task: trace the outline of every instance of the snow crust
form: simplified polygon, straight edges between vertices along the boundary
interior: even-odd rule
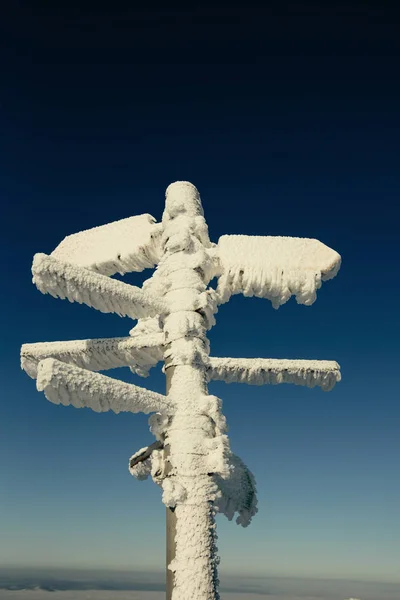
[[[321,360],[303,360],[247,358],[224,358],[210,357],[208,375],[211,380],[221,380],[227,383],[243,383],[255,385],[288,383],[310,387],[319,386],[325,391],[330,391],[341,379],[340,368],[337,362]]]
[[[140,412],[147,413],[159,411],[170,412],[174,410],[173,402],[161,394],[96,373],[62,362],[52,358],[48,358],[39,362],[37,369],[37,379],[36,383],[38,391],[43,391],[47,399],[55,404],[71,405],[77,408],[87,407],[97,412],[106,412],[110,410],[116,413],[123,412],[130,412],[135,413]]]
[[[293,294],[299,304],[312,305],[316,299],[316,292],[321,286],[321,282],[332,278],[337,274],[341,263],[340,255],[329,247],[314,239],[301,238],[235,235],[224,235],[219,239],[217,254],[219,262],[219,274],[217,291],[221,303],[227,302],[233,294],[241,293],[246,296],[253,296],[269,299],[275,309],[288,301]]]
[[[32,264],[33,281],[41,292],[73,302],[83,303],[105,313],[115,313],[121,316],[128,316],[134,319],[154,316],[165,311],[165,306],[160,300],[149,293],[145,293],[141,289],[93,272],[87,269],[62,262],[44,254],[36,254]]]
[[[21,349],[21,366],[31,378],[36,378],[38,362],[46,358],[54,358],[63,362],[87,369],[91,371],[99,371],[128,366],[139,375],[147,376],[150,368],[163,358],[162,349],[162,334],[159,334],[158,343],[154,344],[154,339],[139,336],[131,337],[110,338],[24,344]]]
[[[158,261],[161,253],[160,243],[161,227],[151,215],[145,214],[127,218],[67,236],[51,254],[55,259],[86,268],[101,274],[109,276],[118,273],[123,274],[134,271],[141,271],[146,268],[153,268]]]

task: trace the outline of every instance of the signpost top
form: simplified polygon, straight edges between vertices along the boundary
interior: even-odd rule
[[[204,214],[199,192],[195,186],[189,182],[185,181],[178,181],[169,185],[166,191],[165,213],[172,219],[182,214],[189,216],[203,216]]]

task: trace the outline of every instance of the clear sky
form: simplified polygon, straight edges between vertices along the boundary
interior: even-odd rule
[[[145,416],[102,414],[51,405],[19,367],[19,345],[28,342],[128,335],[133,322],[43,295],[32,285],[30,267],[34,252],[50,253],[67,234],[147,211],[160,220],[167,185],[176,180],[189,180],[199,188],[213,242],[225,233],[314,237],[341,253],[344,262],[338,277],[324,284],[313,307],[298,306],[293,299],[276,312],[267,300],[236,297],[221,308],[210,336],[213,356],[335,359],[341,364],[343,381],[330,393],[291,386],[258,387],[212,384],[210,390],[223,399],[233,451],[241,456],[257,477],[260,512],[246,531],[219,517],[219,544],[223,572],[343,577],[398,581],[400,556],[399,325],[399,101],[399,14],[386,2],[306,2],[270,3],[267,8],[251,3],[222,5],[204,2],[195,9],[169,2],[170,8],[89,9],[86,4],[21,2],[3,13],[1,39],[4,47],[1,88],[0,190],[2,199],[1,388],[0,439],[0,564],[16,565],[163,569],[164,563],[164,514],[159,488],[151,482],[139,483],[128,474],[128,457],[152,440]],[[112,375],[163,392],[164,379],[158,368],[144,381],[123,369]],[[126,280],[139,285],[151,272],[129,275]]]

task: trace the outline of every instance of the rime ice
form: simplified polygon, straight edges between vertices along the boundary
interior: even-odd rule
[[[160,257],[160,236],[161,230],[160,226],[152,216],[148,214],[135,216],[67,236],[51,254],[55,259],[87,268],[98,273],[109,276],[119,273],[123,274],[135,271],[141,271],[146,268],[153,268],[157,263]]]
[[[101,371],[129,365],[133,371],[143,376],[147,376],[149,369],[163,358],[162,349],[162,333],[156,336],[135,336],[131,337],[79,340],[63,342],[48,342],[32,344],[24,344],[21,349],[21,367],[33,378],[37,378],[37,364],[46,358],[52,357],[64,362],[93,371]]]
[[[32,270],[34,282],[41,292],[87,305],[99,310],[138,320],[127,337],[27,344],[21,347],[21,367],[36,381],[37,387],[52,403],[90,408],[95,411],[136,412],[150,413],[149,425],[156,442],[134,453],[129,462],[129,470],[139,481],[151,477],[162,489],[162,499],[166,506],[174,507],[176,516],[176,555],[169,567],[174,573],[173,600],[218,600],[216,531],[215,516],[218,511],[246,528],[257,513],[257,496],[254,476],[242,460],[231,452],[221,400],[208,394],[207,381],[219,380],[259,385],[289,383],[330,390],[340,379],[339,365],[333,361],[229,358],[211,357],[207,331],[214,326],[217,308],[236,293],[269,299],[276,309],[294,295],[298,303],[311,305],[322,282],[335,276],[340,266],[340,256],[322,243],[311,239],[234,235],[222,236],[217,244],[211,243],[198,190],[189,182],[177,182],[168,186],[161,224],[148,214],[129,218],[68,236],[50,255],[35,254]],[[143,377],[162,359],[165,369],[172,369],[171,386],[167,396],[97,373],[125,366]],[[140,288],[112,279],[112,275],[152,268],[157,268]],[[217,290],[210,288],[209,282],[218,277]]]
[[[211,358],[208,374],[210,379],[224,381],[228,383],[245,383],[255,385],[290,383],[310,387],[319,386],[325,391],[330,391],[341,378],[339,364],[334,361],[312,360],[259,359],[225,358]]]
[[[134,319],[156,315],[164,310],[164,306],[162,302],[148,293],[144,293],[141,289],[93,272],[91,270],[66,263],[44,254],[36,254],[32,265],[33,281],[42,293],[48,293],[55,297],[67,299],[71,302],[83,303],[105,313],[115,313],[121,316],[128,316]]]
[[[316,299],[316,290],[321,287],[321,282],[333,278],[338,272],[341,260],[339,254],[317,240],[300,238],[233,235],[225,235],[220,238],[218,244],[219,275],[217,291],[221,302],[227,302],[232,294],[242,293],[246,296],[255,296],[269,299],[275,309],[288,301],[293,294],[299,304],[311,305]]]
[[[71,405],[77,408],[87,407],[97,412],[105,412],[111,410],[116,413],[123,412],[138,412],[149,413],[161,410],[170,414],[174,409],[172,400],[160,394],[96,373],[91,373],[84,369],[70,365],[52,358],[47,358],[40,361],[38,365],[36,382],[38,391],[43,391],[47,399],[56,404]]]

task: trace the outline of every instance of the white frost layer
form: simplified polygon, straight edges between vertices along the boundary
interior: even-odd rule
[[[216,500],[215,504],[219,512],[223,514],[231,521],[237,512],[239,514],[235,522],[245,528],[249,525],[253,516],[258,512],[257,505],[256,484],[255,479],[252,473],[238,456],[232,454],[230,458],[230,473],[228,477],[224,478],[217,475],[215,477],[220,493]]]
[[[299,304],[310,305],[316,300],[316,290],[321,287],[321,282],[330,279],[336,275],[340,267],[341,259],[338,253],[315,239],[283,237],[232,235],[223,235],[218,242],[218,252],[220,273],[217,290],[221,303],[227,302],[231,295],[241,293],[247,296],[255,296],[269,299],[275,309],[287,302],[293,294]]]
[[[153,316],[166,310],[163,302],[149,293],[138,288],[96,273],[82,267],[75,266],[57,260],[44,254],[36,254],[32,264],[33,281],[42,293],[50,293],[53,297],[66,298],[72,302],[84,303],[104,313],[116,313],[121,316],[128,316],[134,319]]]
[[[150,214],[137,215],[67,236],[51,254],[56,259],[87,268],[101,274],[109,276],[118,273],[122,274],[134,271],[141,271],[146,268],[153,268],[160,258],[161,253],[160,240],[162,228],[161,224],[156,224],[156,220]]]
[[[176,524],[176,557],[168,567],[174,572],[174,588],[171,600],[219,600],[217,570],[219,559],[216,554],[216,536],[215,513],[211,503],[204,502],[196,506],[178,505],[175,510],[177,519]]]
[[[341,378],[339,365],[336,361],[313,360],[305,360],[245,358],[224,358],[210,357],[209,378],[213,380],[221,380],[227,383],[243,383],[255,385],[290,383],[310,387],[319,386],[325,391],[330,391]]]
[[[186,364],[187,365],[198,365],[203,366],[208,363],[208,352],[209,344],[208,340],[203,340],[199,338],[191,338],[189,337],[176,340],[170,343],[165,350],[164,357],[168,362],[170,364],[174,366]]]
[[[158,343],[155,347],[151,345],[154,339],[136,336],[135,338],[130,337],[95,339],[25,344],[21,347],[21,366],[31,378],[37,378],[37,366],[40,361],[46,358],[54,358],[66,363],[72,364],[93,371],[99,371],[128,366],[137,373],[146,377],[150,368],[163,358],[161,343],[162,339],[159,334]]]
[[[166,193],[165,210],[163,216],[163,221],[170,221],[178,217],[183,214],[192,217],[203,216],[204,214],[199,192],[195,186],[191,183],[186,181],[177,181],[167,186]]]
[[[131,384],[126,383],[61,362],[51,358],[39,362],[37,373],[37,391],[43,391],[47,399],[55,404],[72,405],[77,408],[87,407],[97,412],[105,412],[111,410],[116,413],[123,412],[130,412],[135,413],[140,412],[147,413],[159,411],[172,412],[173,408],[172,402],[162,395]]]

